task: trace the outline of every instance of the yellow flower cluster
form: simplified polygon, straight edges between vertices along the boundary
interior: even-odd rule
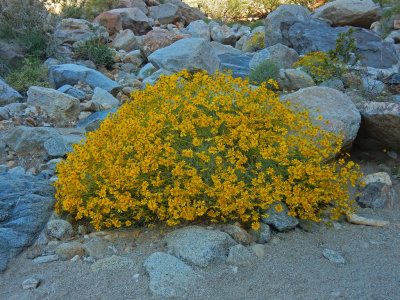
[[[246,42],[246,46],[249,47],[251,47],[253,51],[255,51],[260,50],[265,48],[264,42],[265,38],[265,33],[263,32],[256,32],[256,33],[252,35],[250,39]]]
[[[344,162],[324,164],[324,160],[340,148],[341,139],[331,134],[322,132],[309,121],[307,111],[296,112],[286,104],[281,103],[275,93],[267,89],[265,83],[256,88],[251,86],[248,80],[236,79],[220,73],[210,76],[203,72],[189,74],[185,70],[174,75],[161,77],[158,83],[134,94],[115,114],[104,120],[99,129],[88,134],[84,144],[74,144],[74,152],[58,165],[58,181],[54,183],[56,190],[56,212],[65,211],[73,214],[77,220],[88,217],[95,228],[152,224],[159,221],[172,225],[201,218],[216,221],[236,220],[259,229],[259,219],[271,205],[281,210],[280,202],[286,203],[292,215],[317,221],[323,209],[328,208],[334,217],[350,212],[352,203],[347,192],[347,185],[350,180],[353,185],[360,176],[353,163]]]
[[[329,57],[326,53],[322,52],[313,52],[307,54],[299,59],[293,66],[295,68],[300,68],[311,76],[317,84],[322,82],[328,79],[337,78],[341,77],[345,70],[345,64],[339,59],[334,59]]]

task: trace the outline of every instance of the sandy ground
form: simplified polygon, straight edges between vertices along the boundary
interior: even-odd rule
[[[231,266],[223,264],[198,271],[206,275],[206,283],[202,288],[205,296],[201,299],[364,299],[374,299],[390,300],[400,299],[400,199],[392,207],[378,210],[363,209],[359,211],[388,219],[391,223],[388,227],[380,228],[350,224],[344,221],[332,226],[323,226],[317,233],[307,233],[298,228],[288,233],[275,233],[271,241],[265,245],[266,255],[261,258],[255,257],[250,265],[240,266],[236,270]],[[92,272],[90,268],[91,264],[83,261],[58,261],[40,265],[36,265],[26,257],[29,250],[12,261],[7,271],[0,275],[0,300],[52,299],[161,299],[151,294],[148,285],[150,281],[142,262],[153,252],[165,250],[163,238],[167,230],[155,227],[136,231],[134,252],[124,255],[132,258],[135,263],[131,268],[111,271],[104,270]],[[360,163],[365,174],[386,170],[394,164],[398,166],[398,161],[388,161],[384,157],[371,154],[376,160]],[[346,264],[336,264],[323,257],[322,253],[325,248],[337,251],[346,259]],[[22,281],[32,277],[40,279],[39,288],[32,290],[22,290]],[[400,195],[400,184],[398,180],[393,180],[396,191]],[[185,299],[194,299],[189,291]]]

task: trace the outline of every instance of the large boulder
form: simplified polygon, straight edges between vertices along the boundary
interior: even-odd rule
[[[82,19],[67,18],[60,21],[57,25],[55,30],[53,34],[53,39],[59,44],[67,43],[72,44],[79,41],[84,41],[90,39],[96,38],[106,40],[110,37],[106,29],[102,26],[98,24],[92,23]]]
[[[378,4],[371,0],[334,0],[336,1],[329,2],[321,6],[314,10],[311,16],[317,19],[327,20],[332,26],[343,26],[350,25],[350,26],[363,27],[369,29],[372,23],[378,20],[380,7]]]
[[[179,7],[180,10],[182,15],[182,20],[186,22],[186,24],[189,24],[197,20],[203,20],[207,18],[207,16],[205,15],[198,9],[190,6],[184,2],[180,0],[168,0],[165,2],[171,3],[178,7]]]
[[[88,68],[84,66],[73,64],[64,64],[60,65],[50,66],[49,80],[56,89],[66,84],[73,85],[77,84],[79,80],[80,81],[84,82],[94,89],[96,87],[100,87],[114,95],[116,95],[120,89],[120,86],[114,81],[110,79],[101,73],[95,70]]]
[[[153,30],[149,32],[144,36],[142,38],[141,49],[146,56],[148,56],[155,51],[162,48],[169,46],[175,42],[182,39],[190,37],[190,35],[177,33],[171,31],[156,29],[158,30]]]
[[[181,10],[175,5],[170,3],[166,3],[157,6],[153,6],[148,10],[150,10],[149,15],[152,19],[159,21],[162,24],[168,24],[173,23],[180,20],[181,16]]]
[[[281,20],[281,43],[295,50],[301,55],[317,51],[328,51],[335,48],[336,40],[339,34],[348,31],[349,27],[331,27],[324,22],[319,20],[310,19],[306,21],[299,21],[291,19]],[[361,28],[354,28],[355,30],[352,36],[356,38],[357,52],[361,57],[361,63],[373,68],[382,69],[389,68],[398,63],[399,59],[393,45],[382,40],[381,37],[372,31]]]
[[[139,49],[139,43],[138,39],[130,29],[126,29],[118,32],[110,45],[117,50],[121,50],[130,51]]]
[[[310,87],[315,85],[314,81],[311,76],[303,71],[296,69],[282,69],[279,71],[279,75],[277,79],[278,88],[284,91],[295,91],[303,88]]]
[[[55,201],[54,196],[54,189],[47,180],[42,180],[37,177],[4,173],[0,173],[0,272],[5,270],[10,259],[14,257],[27,247],[33,244],[37,237],[44,227],[50,217]]]
[[[210,230],[196,226],[190,226],[170,232],[165,238],[169,252],[177,257],[200,267],[206,267],[212,264],[216,264],[224,262],[226,260],[229,248],[237,243],[226,233],[216,230]]]
[[[322,130],[337,135],[342,134],[344,137],[342,144],[342,150],[346,151],[350,149],[360,127],[361,117],[356,107],[349,97],[337,90],[325,87],[319,87],[315,86],[302,89],[294,93],[283,96],[281,99],[284,103],[288,101],[294,106],[299,105],[297,109],[308,109],[310,119],[314,125],[320,126]],[[319,120],[318,116],[322,116],[322,120]]]
[[[188,265],[173,256],[163,252],[155,252],[146,259],[144,265],[150,277],[149,289],[155,294],[164,298],[182,299],[195,297],[201,295],[201,286],[202,276],[198,274]]]
[[[250,62],[250,68],[253,69],[262,62],[266,60],[272,60],[276,62],[282,68],[290,68],[297,60],[298,62],[299,57],[298,53],[294,50],[279,43],[272,46],[266,48],[260,51],[256,52]]]
[[[208,41],[210,41],[211,36],[210,35],[210,30],[209,25],[202,20],[198,20],[193,22],[192,22],[185,28],[184,32],[189,34],[194,37],[198,38],[202,38]]]
[[[229,52],[223,53],[219,55],[218,56],[221,62],[221,70],[219,71],[223,71],[227,70],[231,72],[233,77],[235,78],[240,77],[244,79],[244,78],[248,77],[248,74],[250,70],[250,66],[249,65],[251,60],[251,56],[249,55],[244,54],[239,51],[239,53],[233,52]]]
[[[79,107],[80,101],[74,97],[64,93],[55,90],[50,88],[46,88],[42,87],[33,86],[28,89],[27,96],[28,94],[27,104],[33,106],[37,106],[46,113],[49,121],[59,126],[66,126],[78,119],[80,111]]]
[[[22,96],[15,90],[11,87],[0,77],[0,106],[3,106],[11,103],[20,102],[22,101]]]
[[[283,43],[282,34],[283,27],[282,29],[281,23],[287,20],[303,21],[307,21],[310,17],[310,13],[307,9],[302,6],[298,5],[293,5],[285,4],[280,6],[274,11],[267,16],[265,20],[265,47],[271,46],[279,43]]]
[[[93,22],[99,23],[105,26],[108,31],[110,35],[112,35],[124,29],[131,29],[135,35],[142,35],[146,33],[151,30],[150,20],[140,8],[136,7],[130,8],[123,8],[115,9],[108,11],[104,12],[95,18]]]
[[[400,150],[400,103],[376,102],[365,101],[357,104],[357,108],[360,112],[362,117],[360,132],[359,136],[357,139],[357,144],[364,148],[372,145],[380,150],[386,147],[395,150]]]
[[[220,69],[220,61],[209,43],[203,39],[197,38],[187,38],[178,41],[167,47],[158,50],[151,54],[148,59],[154,66],[165,69],[172,72],[178,72],[186,68],[190,72],[200,69],[206,70],[210,74],[214,73],[217,69]]]
[[[233,29],[225,24],[221,26],[217,24],[213,25],[215,26],[211,26],[210,32],[212,40],[220,43],[228,45],[235,46],[237,38],[235,33]]]
[[[129,8],[136,7],[140,9],[147,15],[149,11],[149,10],[144,0],[120,0],[119,3],[118,8]]]

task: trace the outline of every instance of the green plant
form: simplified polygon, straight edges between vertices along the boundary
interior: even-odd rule
[[[5,77],[5,81],[12,87],[21,93],[25,93],[29,87],[34,86],[51,87],[47,79],[48,77],[48,68],[42,64],[40,60],[37,58],[32,57],[24,60],[23,64],[20,68],[9,71],[11,72]]]
[[[276,81],[279,75],[280,66],[274,61],[272,60],[266,60],[264,61],[263,61],[252,70],[249,73],[249,77],[250,81],[255,83],[259,85],[264,82],[268,82],[267,83],[268,88],[275,88],[276,84],[272,82],[271,84],[270,80]]]
[[[112,50],[108,46],[103,44],[102,42],[97,39],[87,40],[83,42],[77,47],[76,52],[79,57],[86,60],[91,60],[97,65],[101,65],[105,66],[109,68],[113,65],[114,61],[114,56]]]
[[[392,17],[398,14],[400,14],[400,3],[396,2],[391,2],[390,8],[386,9],[382,12],[382,16],[380,20],[380,23],[382,27],[382,37],[384,38],[388,36],[392,30],[392,24],[387,24],[392,22],[391,21]]]
[[[237,220],[257,230],[259,226],[259,220],[270,206],[282,212],[282,203],[287,204],[291,216],[318,221],[323,210],[335,218],[353,211],[347,190],[349,182],[354,185],[361,176],[353,162],[341,159],[336,163],[325,163],[326,159],[340,149],[341,137],[321,130],[313,125],[306,110],[297,112],[281,102],[274,92],[266,88],[265,83],[255,89],[249,85],[249,81],[219,73],[211,76],[202,71],[192,74],[185,71],[160,78],[158,83],[134,94],[116,113],[105,119],[98,130],[87,134],[85,142],[73,146],[74,150],[57,168],[56,195],[56,212],[70,212],[77,219],[88,218],[98,231],[102,226],[113,227],[152,224],[160,221],[172,225],[201,218],[215,221]]]
[[[253,51],[257,51],[265,48],[264,40],[265,38],[265,33],[263,32],[257,32],[253,34],[252,33],[251,37],[246,43],[247,48],[251,48]]]
[[[347,65],[351,65],[352,66],[356,65],[360,58],[360,56],[356,54],[357,47],[356,44],[356,38],[352,37],[352,35],[355,31],[354,28],[350,28],[347,32],[343,32],[339,34],[337,40],[336,38],[336,43],[335,48],[328,51],[328,58],[334,61],[340,60]]]

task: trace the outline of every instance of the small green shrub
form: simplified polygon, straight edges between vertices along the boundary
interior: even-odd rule
[[[381,18],[380,23],[382,27],[382,34],[381,34],[383,38],[387,37],[393,29],[391,25],[390,27],[388,24],[394,15],[400,14],[400,3],[397,3],[391,2],[392,5],[391,6],[389,9],[385,9],[382,13],[382,17]]]
[[[11,72],[5,77],[5,81],[12,87],[21,93],[25,93],[29,87],[34,86],[50,87],[48,80],[48,68],[42,64],[38,58],[29,58],[24,60],[23,64],[20,68],[9,71]]]
[[[331,60],[335,60],[340,59],[344,63],[352,66],[356,65],[360,58],[360,56],[356,54],[357,47],[356,44],[356,38],[352,37],[352,35],[355,31],[354,28],[350,28],[347,32],[343,32],[339,34],[336,40],[336,44],[334,49],[329,50],[328,55]]]
[[[279,75],[279,71],[280,69],[279,64],[272,60],[266,60],[262,62],[256,67],[256,68],[250,71],[249,76],[250,81],[255,83],[259,85],[263,82],[267,82],[267,86],[269,88],[275,88],[275,85],[271,83],[268,83],[268,81],[272,79],[272,80],[276,81]]]
[[[79,57],[83,59],[93,61],[96,65],[101,66],[105,66],[109,68],[113,65],[114,61],[114,56],[112,50],[106,45],[104,45],[100,40],[94,39],[96,40],[88,40],[80,44],[77,49],[76,52]]]

